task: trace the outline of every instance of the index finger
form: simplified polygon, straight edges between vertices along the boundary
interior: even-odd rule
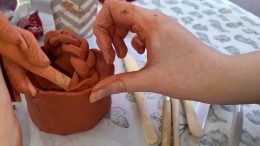
[[[0,35],[0,40],[4,42],[5,42],[21,47],[23,49],[29,48],[28,47],[28,46],[21,36],[16,30],[15,27],[13,27],[1,11],[0,12],[0,23],[1,21],[0,26],[1,30],[0,31],[1,32]]]
[[[150,11],[128,3],[114,0],[106,0],[104,4],[102,9],[98,15],[94,24],[94,35],[95,33],[97,39],[97,43],[99,47],[102,51],[105,58],[107,62],[111,63],[114,61],[115,53],[115,52],[112,46],[112,42],[115,43],[119,42],[118,43],[113,45],[115,46],[123,47],[122,43],[124,38],[126,34],[130,31],[137,33],[142,37],[146,38],[146,37],[150,35],[145,34],[151,30],[151,25],[149,25],[151,11]],[[113,41],[114,38],[118,39],[119,38],[122,40]],[[119,49],[121,48],[116,48]]]

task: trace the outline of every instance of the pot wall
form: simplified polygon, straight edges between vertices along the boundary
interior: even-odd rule
[[[86,90],[88,91],[78,92],[74,94],[66,94],[64,91],[64,95],[56,92],[41,91],[34,97],[26,95],[26,99],[28,108],[28,112],[32,120],[37,126],[41,131],[65,135],[77,132],[89,130],[99,123],[106,115],[109,112],[111,104],[111,98],[105,98],[93,104],[89,103],[90,90]]]

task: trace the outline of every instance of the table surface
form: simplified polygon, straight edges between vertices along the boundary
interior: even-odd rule
[[[260,39],[260,19],[257,17],[226,0],[139,0],[133,3],[135,4],[150,9],[162,12],[170,16],[184,26],[202,41],[213,49],[215,49],[223,53],[233,55],[255,51],[258,51]],[[123,93],[112,96],[112,107],[109,115],[100,122],[96,127],[89,131],[65,136],[58,135],[42,132],[33,124],[28,115],[26,108],[25,98],[22,103],[14,103],[16,106],[16,114],[22,126],[24,143],[25,146],[93,146],[123,146],[146,146],[144,139],[136,104],[132,93]],[[229,135],[234,107],[229,105],[211,105],[205,127],[205,132],[203,138],[196,138],[190,135],[184,113],[182,107],[180,109],[180,129],[181,145],[219,146],[227,146],[229,141]],[[244,115],[244,122],[240,146],[260,146],[260,105],[243,105]],[[153,123],[160,137],[161,129],[163,96],[155,93],[145,93],[146,98]],[[51,15],[44,13],[40,13],[46,31],[53,28],[53,21]],[[127,46],[130,48],[130,53],[135,56],[140,66],[145,64],[146,55],[137,55],[131,48],[130,42],[131,34],[126,39]],[[117,58],[115,62],[116,69],[116,73],[125,72],[124,67],[121,60]],[[97,47],[95,41],[95,36],[88,38],[91,48]]]

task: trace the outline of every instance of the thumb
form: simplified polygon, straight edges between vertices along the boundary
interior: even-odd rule
[[[145,91],[149,90],[149,85],[150,85],[152,81],[148,72],[144,70],[140,70],[140,71],[125,73],[120,74],[108,77],[101,81],[94,87],[90,96],[90,102],[93,103],[99,100],[112,94],[114,94],[124,92],[134,92]]]

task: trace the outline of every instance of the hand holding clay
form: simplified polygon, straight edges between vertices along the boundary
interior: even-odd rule
[[[97,43],[102,51],[105,58],[108,63],[113,63],[115,56],[115,51],[118,57],[123,58],[127,52],[127,48],[124,42],[124,39],[129,31],[136,33],[136,35],[132,40],[132,45],[137,52],[141,54],[147,49],[147,62],[144,68],[139,71],[135,72],[121,74],[109,77],[97,84],[92,91],[91,100],[93,102],[105,96],[116,93],[130,91],[151,91],[174,97],[186,99],[193,97],[200,97],[202,98],[197,100],[207,100],[206,96],[211,95],[211,90],[215,88],[215,83],[223,80],[211,78],[212,77],[220,75],[221,70],[220,65],[217,60],[225,60],[225,56],[210,49],[206,46],[179,24],[164,14],[149,10],[127,3],[114,0],[106,0],[102,9],[97,18],[94,24],[94,32],[97,38]],[[219,67],[219,71],[215,69]]]
[[[29,80],[24,69],[15,63],[16,61],[11,50],[16,50],[20,52],[24,55],[24,62],[28,62],[34,66],[36,66],[42,68],[49,66],[50,61],[49,60],[40,48],[40,47],[37,41],[33,35],[29,32],[16,27],[12,26],[4,16],[0,13],[0,22],[1,20],[0,29],[1,27],[0,34],[0,53],[2,56],[5,68],[9,79],[11,83],[17,92],[27,93],[33,95],[37,94],[35,89]],[[15,48],[13,49],[9,49],[11,48]]]
[[[34,88],[29,89],[31,84],[25,75],[24,70],[15,64],[11,60],[7,59],[11,56],[13,52],[7,49],[11,47],[16,47],[18,51],[22,51],[24,55],[24,61],[28,61],[35,65],[40,67],[44,67],[48,65],[48,60],[38,46],[38,48],[33,43],[29,48],[24,40],[22,35],[24,35],[26,39],[29,39],[27,32],[17,30],[16,28],[11,26],[4,16],[0,13],[0,51],[0,55],[2,55],[2,59],[6,60],[5,65],[7,68],[9,77],[12,82],[14,86],[17,90],[31,94],[35,91]],[[0,137],[1,145],[12,146],[22,146],[22,135],[21,128],[19,122],[16,117],[12,106],[11,101],[6,94],[3,89],[4,82],[2,79],[0,85],[1,90],[0,105],[0,119],[1,123],[0,130]],[[38,54],[38,57],[44,56],[45,58],[35,58]],[[32,39],[27,42],[33,41],[38,42]]]

